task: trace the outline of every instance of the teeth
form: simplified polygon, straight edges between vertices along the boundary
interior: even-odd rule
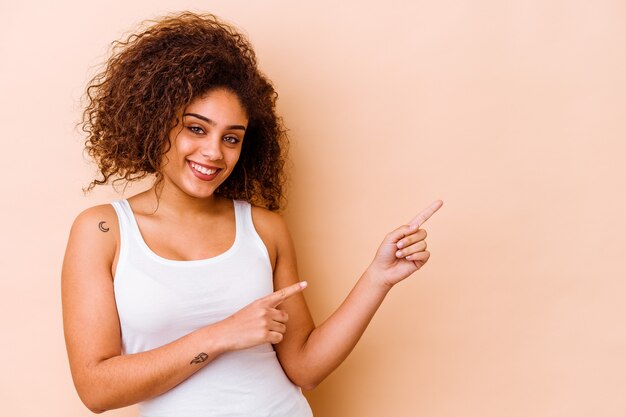
[[[192,162],[191,164],[194,169],[206,175],[210,175],[214,174],[217,170],[209,169]]]

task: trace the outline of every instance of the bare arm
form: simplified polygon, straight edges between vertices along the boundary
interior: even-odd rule
[[[442,202],[435,202],[409,223],[388,234],[379,248],[374,260],[361,277],[340,307],[327,320],[315,329],[303,297],[294,297],[280,306],[289,314],[289,323],[283,342],[275,347],[283,368],[293,382],[306,389],[312,389],[342,363],[355,346],[390,289],[398,282],[406,278],[425,264],[430,255],[426,250],[426,231],[418,228],[441,206]],[[297,279],[297,271],[293,246],[284,222],[275,219],[273,229],[277,237],[275,241],[276,249],[275,286],[284,286]]]
[[[90,410],[97,413],[139,402],[161,394],[176,386],[226,351],[241,349],[263,343],[276,343],[283,339],[285,314],[274,308],[284,299],[300,291],[301,287],[297,286],[256,301],[221,322],[202,328],[161,347],[136,354],[122,355],[120,327],[114,296],[112,270],[116,247],[117,220],[112,206],[98,206],[84,212],[76,219],[70,234],[62,271],[62,294],[65,337],[72,374],[79,396]]]
[[[71,230],[62,270],[62,295],[65,338],[73,377],[79,395],[88,408],[95,413],[132,404],[160,394],[172,388],[200,369],[223,351],[223,347],[218,345],[210,327],[201,329],[173,342],[156,349],[132,355],[121,355],[121,336],[113,289],[112,266],[116,248],[117,220],[112,207],[98,206],[84,212],[76,219]]]

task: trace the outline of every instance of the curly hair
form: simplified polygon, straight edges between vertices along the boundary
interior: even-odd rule
[[[102,178],[93,180],[85,191],[90,191],[97,185],[120,181],[128,183],[155,173],[157,182],[161,181],[162,156],[170,149],[169,131],[180,122],[177,114],[196,98],[216,88],[226,88],[237,95],[247,113],[249,121],[239,160],[230,176],[220,186],[214,193],[228,198],[241,199],[274,210],[280,209],[284,202],[284,170],[288,141],[283,121],[276,113],[277,94],[271,83],[258,69],[254,51],[246,37],[213,15],[185,12],[148,22],[142,32],[112,43],[112,53],[103,70],[89,82],[86,92],[87,103],[80,126],[87,135],[85,149],[96,162]]]

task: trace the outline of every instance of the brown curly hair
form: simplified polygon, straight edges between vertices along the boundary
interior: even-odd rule
[[[277,94],[271,83],[258,69],[254,51],[246,37],[213,15],[184,12],[154,21],[147,21],[147,27],[141,33],[129,35],[125,40],[112,42],[112,53],[104,69],[89,82],[86,92],[87,104],[80,124],[87,137],[84,148],[96,162],[103,178],[93,180],[86,190],[90,192],[96,185],[107,184],[112,176],[114,181],[133,182],[155,173],[157,182],[162,180],[160,173],[162,157],[170,148],[169,131],[180,122],[177,115],[196,98],[213,89],[226,88],[237,95],[247,113],[249,121],[239,160],[232,173],[215,193],[228,198],[245,200],[272,210],[279,210],[284,202],[284,167],[288,142],[284,125],[276,113]]]

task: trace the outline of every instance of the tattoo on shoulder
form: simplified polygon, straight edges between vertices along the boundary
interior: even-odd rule
[[[108,226],[106,225],[106,221],[100,221],[98,226],[100,230],[101,231],[106,233],[107,232],[110,230]]]
[[[199,353],[190,363],[191,364],[198,364],[203,362],[207,360],[208,359],[208,355],[206,353],[202,352],[203,353]]]

